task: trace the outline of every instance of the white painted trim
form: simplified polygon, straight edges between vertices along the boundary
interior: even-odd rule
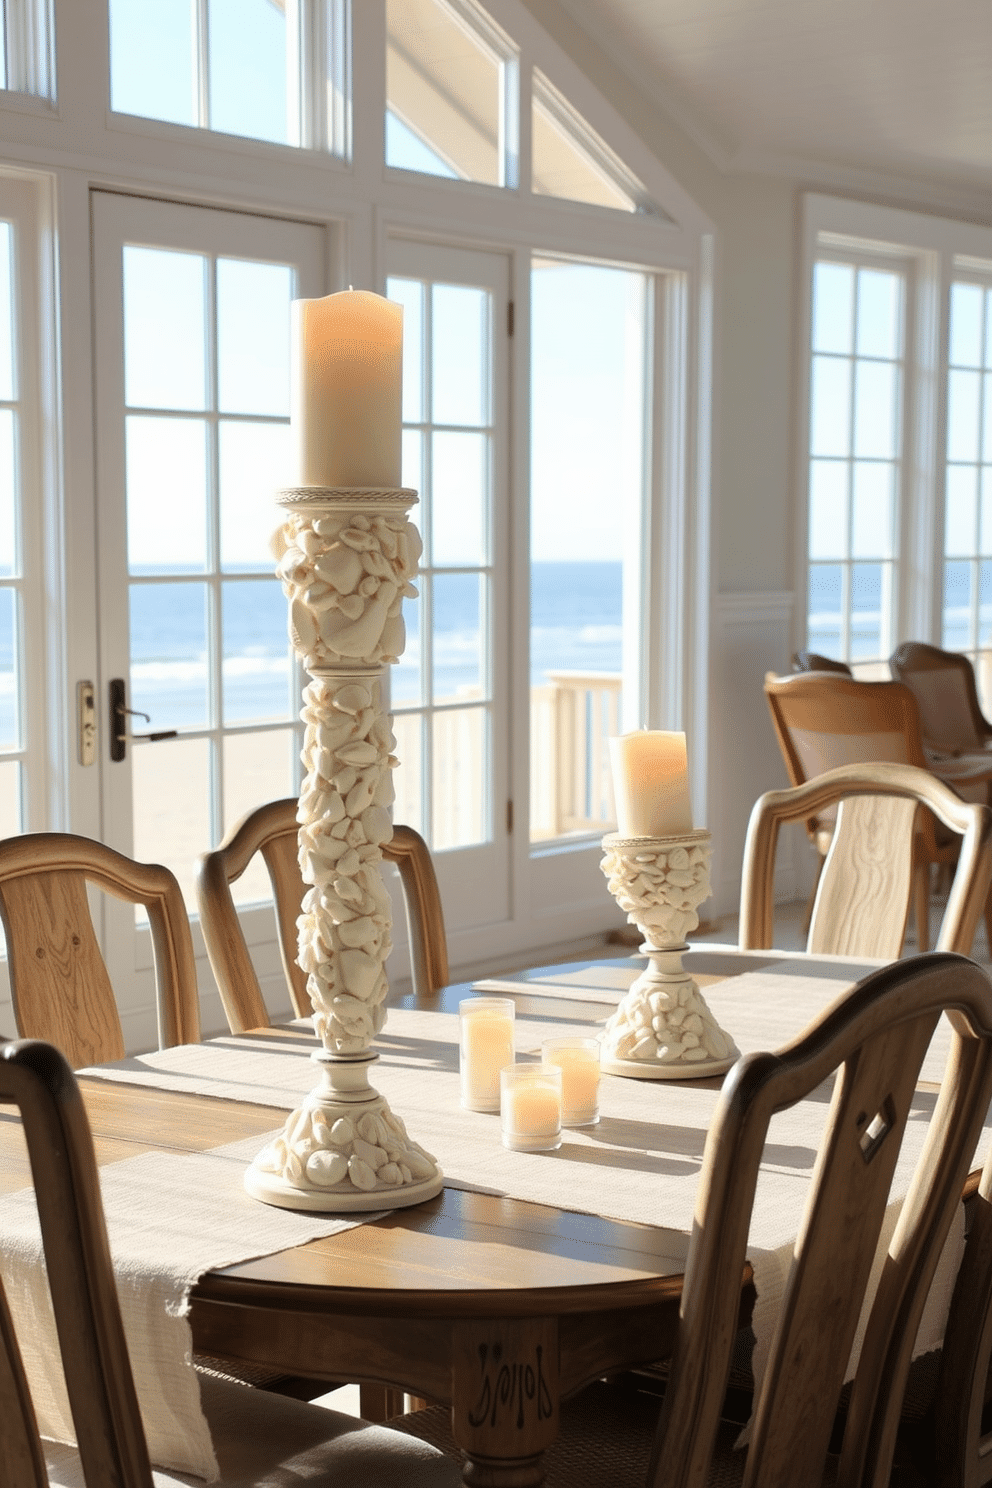
[[[720,592],[715,596],[714,609],[722,624],[746,625],[790,618],[795,603],[795,594],[791,591],[747,591],[743,592]]]
[[[787,591],[724,592],[714,597],[711,651],[711,745],[709,759],[709,813],[706,820],[714,837],[713,913],[719,916],[735,912],[739,901],[741,864],[747,820],[754,801],[763,791],[786,783],[786,773],[774,736],[761,686],[765,671],[787,669],[795,596]],[[805,870],[795,843],[786,832],[782,838],[776,872],[776,898],[793,898],[802,888]]]
[[[722,162],[711,156],[728,174],[762,176],[794,182],[802,188],[824,193],[842,193],[847,198],[873,208],[883,204],[885,210],[904,208],[937,211],[980,225],[986,214],[982,204],[988,201],[988,177],[977,172],[971,181],[966,171],[960,172],[957,179],[922,178],[893,169],[830,162],[801,155],[746,147],[728,155]]]

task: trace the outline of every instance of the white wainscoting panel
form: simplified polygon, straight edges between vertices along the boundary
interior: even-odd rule
[[[708,911],[714,915],[734,914],[738,908],[743,847],[752,804],[762,792],[789,784],[762,689],[765,673],[790,671],[794,596],[789,592],[722,593],[716,597],[711,633],[710,686],[709,794],[713,843],[713,897]],[[783,901],[804,896],[809,890],[815,861],[802,826],[782,830],[776,869],[776,899]]]

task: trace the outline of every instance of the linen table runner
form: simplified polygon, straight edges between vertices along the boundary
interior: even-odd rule
[[[190,1289],[202,1273],[332,1234],[377,1215],[362,1215],[360,1220],[286,1211],[257,1203],[243,1191],[243,1171],[259,1146],[256,1137],[204,1152],[155,1151],[100,1168],[100,1179],[124,1326],[151,1459],[155,1465],[213,1480],[218,1470],[210,1433],[200,1405],[199,1382],[191,1364],[191,1331],[188,1319]],[[33,1189],[0,1198],[0,1270],[13,1314],[42,1435],[61,1441],[75,1442],[46,1276]]]
[[[595,1128],[564,1131],[562,1148],[552,1153],[514,1153],[501,1146],[499,1116],[462,1110],[459,1103],[457,1015],[394,1009],[376,1044],[380,1057],[369,1076],[413,1134],[438,1156],[448,1187],[487,1192],[619,1220],[646,1223],[687,1234],[691,1231],[698,1178],[707,1131],[719,1094],[719,1081],[654,1082],[603,1076],[600,1125]],[[293,1108],[315,1085],[310,1038],[302,1032],[287,1048],[270,1034],[231,1036],[209,1044],[165,1050],[95,1070],[94,1075]],[[756,1196],[749,1251],[756,1260],[789,1244],[795,1237],[828,1110],[831,1088],[827,1087],[772,1120]],[[894,1180],[892,1202],[905,1195],[937,1094],[919,1090]],[[536,1053],[542,1039],[565,1025],[518,1017],[515,1042],[519,1054]],[[756,1000],[746,995],[720,1016],[742,1047],[749,1047],[744,1010],[758,1006],[762,1026],[768,1018]],[[832,997],[823,997],[824,982],[819,981],[819,1012]],[[795,992],[786,977],[781,983],[783,998]],[[749,979],[741,976],[725,986],[741,988]],[[792,1020],[804,1026],[810,1019],[793,1011]],[[992,1136],[992,1127],[984,1133],[979,1156]],[[755,1046],[768,1047],[763,1035]]]

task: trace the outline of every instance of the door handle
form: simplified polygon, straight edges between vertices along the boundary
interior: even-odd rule
[[[119,762],[125,759],[128,738],[140,738],[153,742],[178,737],[178,730],[159,731],[141,735],[128,734],[127,720],[128,716],[140,716],[150,723],[150,716],[140,710],[134,710],[126,707],[126,693],[124,679],[116,678],[109,682],[110,731],[110,757],[113,762]]]

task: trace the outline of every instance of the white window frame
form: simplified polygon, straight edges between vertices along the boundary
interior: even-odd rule
[[[7,71],[7,92],[24,95],[25,99],[54,101],[56,80],[51,0],[4,0],[5,40]]]
[[[893,648],[906,638],[941,644],[943,575],[944,489],[946,457],[946,381],[950,290],[956,258],[992,259],[992,231],[973,224],[810,193],[804,198],[800,318],[796,385],[798,389],[795,488],[797,492],[795,570],[797,575],[793,643],[797,649],[806,645],[809,483],[810,387],[813,265],[825,249],[828,256],[854,255],[861,262],[885,267],[897,261],[907,266],[903,463],[903,475],[897,538],[898,570],[895,584]]]
[[[810,285],[817,265],[826,262],[851,266],[856,272],[863,269],[887,270],[902,276],[903,288],[902,354],[899,363],[900,380],[898,441],[894,459],[897,470],[894,494],[894,514],[891,558],[880,562],[889,563],[889,574],[883,581],[883,611],[881,619],[881,636],[883,651],[888,644],[886,655],[869,661],[852,663],[856,675],[874,675],[894,648],[899,626],[899,603],[902,548],[902,516],[905,509],[912,424],[910,389],[914,339],[914,317],[911,311],[914,292],[916,266],[912,257],[879,245],[876,251],[854,242],[842,244],[821,233],[810,266]],[[828,561],[846,569],[845,593],[849,599],[850,570],[858,560],[851,554],[851,535],[850,531],[846,555]],[[814,353],[812,345],[812,306],[811,302],[809,346],[806,374],[807,399],[811,388]],[[809,512],[809,473],[814,456],[810,448],[809,425],[807,421],[806,456],[806,516]],[[849,603],[841,615],[842,633],[848,639],[853,608]],[[852,446],[846,462],[853,465],[858,458],[853,448],[854,423],[852,406],[851,436]],[[807,550],[807,581],[804,587],[804,601],[808,607],[810,563]],[[850,356],[853,374],[860,358],[855,347]],[[852,374],[850,397],[854,400],[856,379]],[[851,661],[849,645],[843,660]]]

